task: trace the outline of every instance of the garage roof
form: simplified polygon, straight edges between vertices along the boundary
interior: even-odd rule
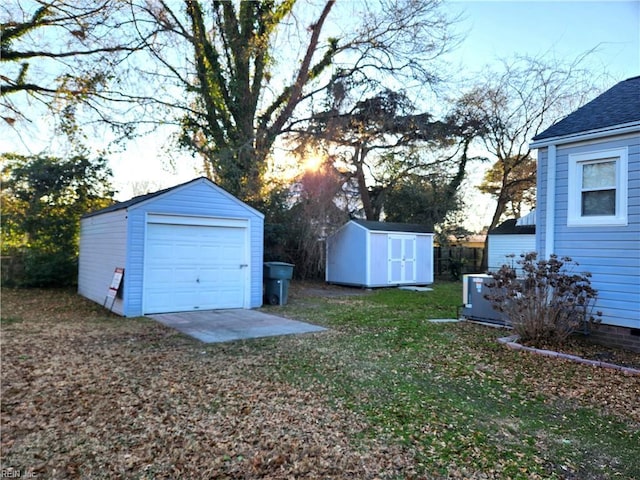
[[[154,192],[134,197],[126,201],[113,203],[114,204],[99,210],[85,214],[80,218],[86,218],[110,212],[129,208],[130,207],[160,196],[175,190],[197,182],[207,183],[223,192],[233,198],[238,202],[253,210],[260,215],[264,215],[227,192],[209,179],[205,177],[199,177],[197,178],[181,184]]]

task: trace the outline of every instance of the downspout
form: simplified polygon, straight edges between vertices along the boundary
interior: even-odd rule
[[[549,145],[547,155],[547,174],[546,207],[545,252],[544,257],[548,259],[554,253],[555,247],[555,205],[556,183],[556,145]]]

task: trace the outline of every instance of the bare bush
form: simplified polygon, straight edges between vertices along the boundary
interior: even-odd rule
[[[492,273],[493,281],[489,285],[490,293],[485,297],[491,301],[494,309],[504,313],[523,342],[539,346],[561,344],[573,333],[582,329],[588,329],[589,325],[598,321],[602,313],[598,312],[592,315],[597,293],[590,281],[591,274],[587,272],[575,273],[574,268],[578,264],[568,257],[559,258],[552,254],[548,260],[538,260],[535,252],[521,255],[517,263],[522,272],[522,276],[518,278],[516,268],[504,264],[497,272]]]

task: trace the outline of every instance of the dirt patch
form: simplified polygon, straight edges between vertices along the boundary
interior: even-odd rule
[[[373,290],[366,288],[345,286],[329,284],[318,281],[307,281],[293,280],[290,285],[290,301],[293,301],[310,297],[347,297],[362,296],[371,294]]]
[[[568,340],[563,346],[555,347],[550,345],[542,346],[542,348],[580,357],[589,360],[600,362],[608,363],[640,370],[640,353],[613,347],[605,346],[591,342],[588,338],[582,335],[577,335]]]

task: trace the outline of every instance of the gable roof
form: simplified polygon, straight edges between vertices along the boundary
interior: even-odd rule
[[[424,225],[390,222],[368,221],[370,220],[353,219],[351,221],[363,227],[368,230],[373,231],[397,232],[418,233],[433,233],[433,228]]]
[[[536,225],[518,225],[517,223],[518,219],[508,219],[492,230],[488,232],[490,236],[491,235],[526,234],[535,234]]]
[[[586,132],[611,129],[636,123],[640,128],[640,75],[620,82],[591,101],[548,128],[533,138],[534,143],[546,139],[569,136]]]
[[[198,182],[206,183],[218,189],[222,192],[230,197],[234,198],[237,202],[241,203],[251,210],[262,216],[264,215],[235,197],[206,177],[199,177],[192,180],[170,187],[158,191],[145,194],[134,197],[126,201],[113,203],[114,204],[99,210],[84,214],[81,218],[86,218],[110,212],[126,209],[173,191]]]

